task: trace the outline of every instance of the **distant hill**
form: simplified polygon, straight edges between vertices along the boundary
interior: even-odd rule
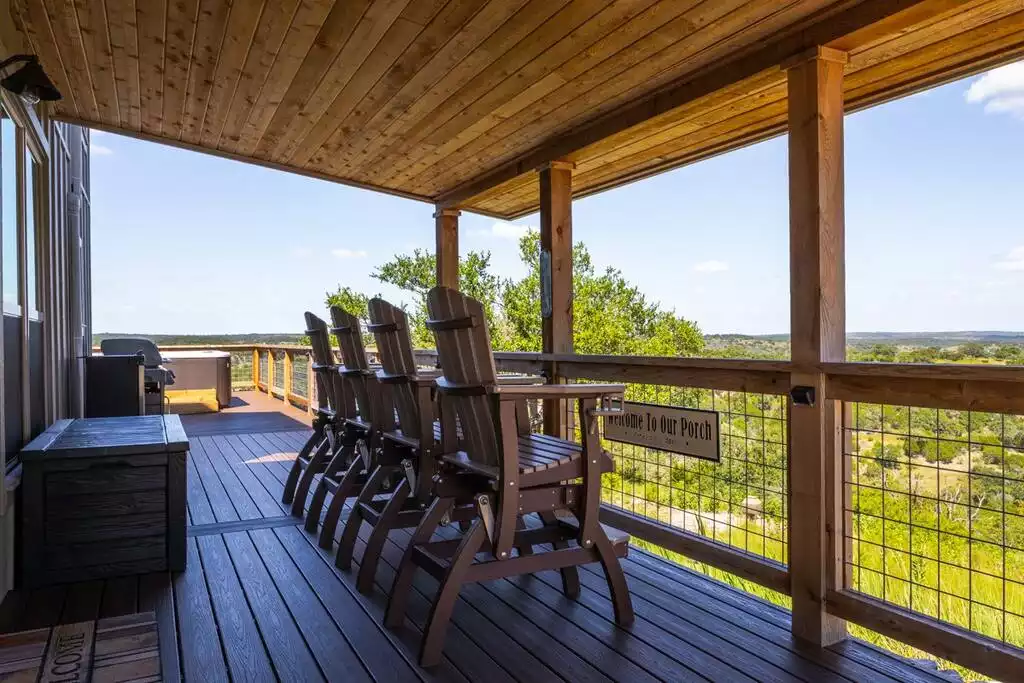
[[[1024,344],[1024,332],[998,331],[945,331],[941,332],[848,332],[847,341],[852,346],[868,346],[876,344],[883,344],[899,346],[951,346],[971,342],[986,344]],[[762,342],[767,343],[789,343],[789,334],[744,335],[738,334],[704,335],[709,346],[714,347]]]

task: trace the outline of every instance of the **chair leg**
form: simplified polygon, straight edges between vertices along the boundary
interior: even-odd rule
[[[363,521],[361,503],[369,503],[382,490],[384,481],[392,469],[377,466],[370,475],[353,504],[339,543],[335,564],[339,568],[347,570],[351,567],[351,562],[355,544]]]
[[[312,533],[316,531],[320,521],[320,516],[328,491],[327,480],[336,477],[345,467],[350,453],[348,448],[341,446],[331,459],[320,480],[312,498],[306,515],[304,528],[308,532]]]
[[[446,514],[451,510],[454,504],[454,498],[436,498],[429,507],[406,548],[390,593],[383,623],[390,628],[397,628],[403,623],[406,612],[406,606],[417,566],[413,560],[413,550],[416,546],[428,542]]]
[[[619,559],[615,554],[613,546],[603,529],[599,528],[598,533],[594,534],[593,542],[605,574],[613,605],[616,622],[619,626],[630,626],[634,621],[634,613],[631,596]]]
[[[330,449],[329,440],[325,439],[316,450],[308,462],[295,490],[291,508],[291,515],[300,518],[304,516],[306,498],[314,478],[318,474],[322,472],[327,463]]]
[[[292,503],[297,485],[300,477],[304,469],[303,466],[313,449],[321,444],[325,439],[324,428],[318,427],[305,443],[297,455],[287,478],[282,496],[282,503],[287,504]]]
[[[528,544],[516,546],[519,556],[533,555],[533,550],[532,545]],[[522,531],[527,529],[527,526],[523,517],[517,517],[517,531]]]
[[[357,580],[357,588],[361,593],[368,594],[372,592],[377,568],[382,551],[390,531],[394,528],[395,522],[411,492],[411,488],[408,479],[403,478],[383,510],[368,539],[362,557]]]
[[[333,544],[334,536],[346,500],[356,492],[356,484],[363,471],[361,463],[353,463],[345,472],[338,484],[324,518],[318,543],[320,547],[326,550],[330,550]]]
[[[578,598],[580,593],[580,581],[577,566],[570,566],[560,569],[563,592],[566,597],[574,600]],[[557,516],[552,512],[540,512],[539,515],[545,525],[558,524]],[[552,543],[553,550],[559,550],[567,548],[569,544],[565,540]]]
[[[433,666],[440,663],[447,627],[467,571],[486,540],[486,532],[482,520],[477,519],[464,537],[452,557],[446,573],[442,579],[438,593],[434,600],[428,617],[420,652],[420,665],[424,667]]]

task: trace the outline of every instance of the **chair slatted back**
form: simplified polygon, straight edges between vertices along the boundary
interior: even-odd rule
[[[306,333],[310,340],[314,365],[314,374],[318,393],[326,402],[330,411],[346,415],[345,396],[342,385],[336,371],[337,367],[330,344],[330,338],[327,323],[311,312],[305,312]]]
[[[482,303],[455,290],[439,286],[429,291],[427,299],[428,312],[431,319],[428,324],[434,333],[440,365],[445,380],[465,390],[444,395],[445,404],[453,407],[461,429],[466,454],[471,459],[486,465],[498,467],[501,462],[496,424],[487,390],[498,382]]]
[[[370,372],[362,339],[360,321],[357,317],[337,306],[331,306],[330,311],[333,324],[331,331],[335,334],[341,353],[343,365],[340,369],[346,386],[354,397],[356,411],[362,419],[369,422],[373,420],[373,408],[367,390],[366,376]]]
[[[389,376],[413,378],[417,373],[407,316],[403,310],[378,297],[368,301],[370,328],[375,338],[379,359],[383,372]],[[419,410],[412,381],[390,384],[394,405],[403,433],[411,438],[421,438]]]

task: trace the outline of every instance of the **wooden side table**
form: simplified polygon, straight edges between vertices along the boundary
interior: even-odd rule
[[[177,415],[70,419],[58,421],[21,451],[22,473],[22,557],[22,584],[27,587],[165,570],[184,571],[186,558],[186,454],[190,445]]]

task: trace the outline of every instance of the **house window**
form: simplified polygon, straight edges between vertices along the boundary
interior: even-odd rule
[[[30,150],[26,147],[25,154],[26,165],[25,170],[25,226],[27,283],[26,310],[27,315],[34,315],[39,309],[38,302],[39,287],[37,261],[37,253],[36,197],[35,192],[38,165]]]
[[[0,232],[2,232],[2,254],[3,310],[14,312],[18,311],[20,275],[18,251],[17,190],[17,126],[5,110],[0,106]]]

